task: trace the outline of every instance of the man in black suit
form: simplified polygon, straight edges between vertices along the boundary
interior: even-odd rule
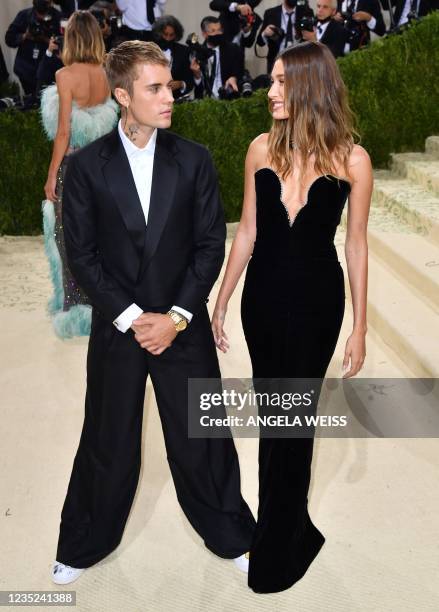
[[[93,4],[94,0],[56,0],[56,4],[60,6],[61,11],[63,18],[69,18],[72,13],[77,10],[86,10]]]
[[[192,72],[190,68],[189,48],[179,42],[183,37],[184,30],[182,24],[174,16],[166,15],[155,20],[152,29],[154,40],[160,47],[169,60],[173,80],[172,87],[175,100],[192,91],[194,85]]]
[[[201,98],[207,96],[219,98],[221,89],[230,91],[232,93],[238,93],[241,80],[244,74],[244,51],[237,44],[226,42],[220,20],[216,17],[209,16],[204,18],[201,23],[201,28],[204,39],[204,44],[212,53],[206,64],[204,72],[201,65],[196,59],[192,59],[190,66],[194,74],[195,92],[195,98]]]
[[[317,21],[315,26],[313,32],[305,30],[302,33],[303,39],[309,41],[318,41],[328,46],[335,58],[343,56],[346,39],[346,31],[342,25],[334,19],[337,7],[337,0],[317,0],[316,11],[316,17]]]
[[[296,45],[303,41],[301,34],[296,27],[301,17],[306,15],[313,16],[313,12],[307,4],[303,5],[297,6],[297,0],[284,0],[282,4],[266,10],[263,17],[263,22],[257,40],[259,46],[268,46],[267,63],[267,73],[270,74],[276,57],[278,53],[288,47]]]
[[[370,44],[370,32],[374,32],[377,36],[382,36],[386,33],[386,29],[379,0],[337,0],[337,11],[334,17],[340,23],[344,21],[343,14],[347,13],[351,15],[351,21],[354,26],[353,31],[356,31],[355,35],[350,37],[345,46],[345,54],[364,46]]]
[[[199,412],[200,406],[188,405],[189,378],[221,379],[206,301],[223,264],[226,230],[215,171],[208,149],[164,130],[170,126],[173,102],[171,87],[172,77],[166,57],[154,42],[128,41],[109,51],[105,66],[111,89],[121,108],[122,118],[115,130],[71,155],[65,177],[63,200],[63,223],[69,267],[93,305],[87,361],[87,384],[84,424],[62,513],[58,546],[51,578],[57,583],[73,582],[85,569],[107,556],[120,542],[137,486],[141,462],[142,417],[146,379],[151,375],[164,434],[167,457],[180,506],[208,549],[224,559],[241,558],[249,548],[256,523],[240,492],[239,463],[232,438],[189,438],[188,410]]]
[[[257,33],[262,21],[259,15],[253,11],[260,4],[261,0],[248,0],[244,3],[227,0],[212,0],[209,5],[210,9],[219,12],[219,17],[226,40],[240,45],[245,48],[251,48],[255,41]]]
[[[391,4],[394,8],[393,18],[395,28],[406,24],[409,20],[409,14],[418,17],[422,17],[439,8],[439,0],[391,0]]]

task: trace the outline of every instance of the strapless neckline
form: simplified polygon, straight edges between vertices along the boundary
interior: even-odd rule
[[[324,175],[320,175],[316,177],[310,184],[307,190],[305,202],[301,206],[297,211],[293,218],[291,219],[290,213],[288,208],[283,200],[283,183],[281,179],[277,173],[272,168],[267,166],[268,167],[262,167],[255,171],[255,175],[260,172],[266,170],[270,171],[278,180],[279,185],[280,189],[280,202],[286,212],[289,226],[291,228],[300,212],[304,209],[309,202],[309,198],[311,190],[319,180],[325,178],[329,176],[335,178],[348,184],[351,189],[351,185],[350,181],[345,178],[339,177],[331,173]]]

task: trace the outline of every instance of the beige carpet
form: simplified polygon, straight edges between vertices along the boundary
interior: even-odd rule
[[[222,560],[207,551],[180,511],[166,461],[160,424],[152,391],[149,385],[145,402],[143,468],[136,497],[120,547],[104,561],[87,570],[79,580],[66,588],[76,591],[77,610],[94,612],[195,611],[368,611],[437,611],[439,607],[439,523],[438,440],[414,439],[316,439],[310,502],[310,515],[326,537],[326,543],[304,578],[285,593],[259,596],[247,588],[246,577],[229,561]],[[85,378],[86,338],[63,342],[54,337],[44,309],[50,289],[41,238],[0,238],[1,380],[1,525],[0,590],[57,590],[48,576],[57,541],[60,513],[82,425]],[[229,310],[225,329],[233,340],[231,351],[220,359],[224,376],[250,376],[249,361],[239,324],[239,286]],[[372,332],[368,336],[367,359],[362,376],[413,376]],[[243,493],[254,511],[257,507],[257,440],[237,439],[242,473]],[[349,303],[340,340],[328,376],[339,376],[344,346],[352,322]]]

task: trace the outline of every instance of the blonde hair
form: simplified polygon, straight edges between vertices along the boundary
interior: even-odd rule
[[[145,42],[137,40],[131,40],[122,43],[106,54],[104,66],[112,92],[114,93],[115,88],[124,88],[132,97],[133,93],[133,82],[139,78],[138,69],[139,64],[160,65],[169,67],[169,62],[166,56],[157,44],[152,42]]]
[[[284,67],[285,107],[289,114],[288,119],[273,120],[268,139],[268,156],[269,162],[284,180],[293,169],[294,150],[298,151],[301,161],[299,174],[301,182],[312,152],[315,156],[314,169],[319,175],[337,174],[335,166],[337,162],[344,168],[345,176],[350,177],[348,161],[354,144],[354,135],[359,136],[354,127],[354,115],[349,106],[346,88],[333,55],[326,45],[318,42],[307,42],[294,47],[287,48],[276,57],[282,61]]]
[[[105,47],[101,29],[97,20],[89,11],[81,10],[73,13],[68,20],[64,35],[64,45],[61,57],[64,65],[68,66],[74,63],[88,63],[102,65],[105,54]]]

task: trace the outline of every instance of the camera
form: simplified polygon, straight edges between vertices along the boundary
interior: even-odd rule
[[[242,97],[248,97],[252,95],[253,93],[253,81],[248,72],[246,71],[241,81],[241,91]]]
[[[119,32],[122,27],[122,19],[120,16],[114,15],[109,17],[109,23],[111,30],[111,34],[116,37],[119,33]]]
[[[285,33],[283,29],[279,27],[275,26],[271,26],[273,33],[270,37],[270,40],[276,43],[278,42],[280,43],[283,39],[285,35]]]
[[[63,49],[64,40],[64,36],[62,35],[58,35],[54,37],[54,41],[58,47],[58,49],[57,53],[60,53]]]
[[[208,59],[215,54],[215,51],[206,46],[199,43],[199,39],[196,33],[191,33],[186,40],[186,44],[189,48],[189,52],[191,56],[195,58],[202,68],[206,66]]]
[[[348,9],[346,12],[342,12],[341,14],[343,18],[343,26],[347,33],[346,41],[354,48],[361,46],[362,39],[365,32],[368,28],[362,22],[358,22],[353,19],[353,14],[354,14],[352,9]]]
[[[248,27],[248,26],[252,27],[256,20],[256,14],[252,13],[248,15],[241,15],[240,13],[239,18],[240,26],[242,29]]]
[[[297,27],[299,31],[307,31],[312,32],[317,21],[313,16],[309,16],[305,15],[301,17],[297,24]]]
[[[38,19],[33,16],[30,22],[28,27],[30,35],[35,39],[41,39],[45,40],[50,38],[58,34],[58,30],[55,24],[52,19],[52,14],[46,14],[42,19]]]
[[[218,89],[218,96],[220,100],[231,100],[239,98],[240,96],[239,92],[235,91],[231,86],[227,86],[226,88],[222,87]]]

